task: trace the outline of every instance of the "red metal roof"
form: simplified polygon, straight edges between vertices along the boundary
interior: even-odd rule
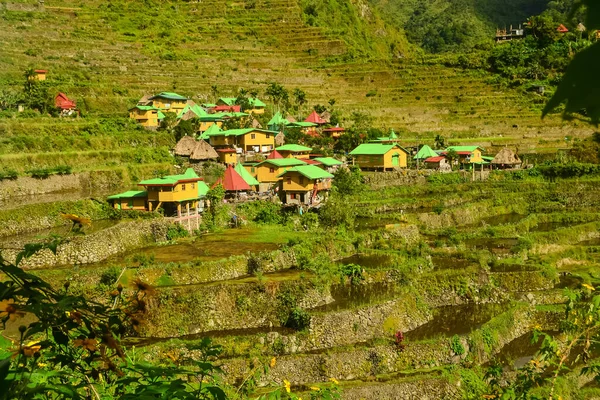
[[[329,128],[323,129],[323,132],[344,132],[345,130],[345,128],[341,127],[331,127],[333,128]]]
[[[438,156],[434,157],[431,157],[424,160],[424,162],[435,163],[439,162],[445,158],[444,156]]]
[[[241,106],[239,105],[235,105],[231,106],[227,105],[220,105],[215,107],[212,109],[216,112],[241,112]]]
[[[557,31],[561,33],[566,33],[570,31],[562,24],[561,23],[557,29]]]
[[[234,153],[237,151],[234,149],[229,148],[225,148],[223,149],[219,149],[215,150],[218,152],[225,153]]]
[[[309,122],[318,124],[322,125],[328,123],[320,117],[316,112],[317,111],[313,111],[305,120],[305,122]]]
[[[307,164],[312,165],[321,165],[322,163],[318,161],[309,159],[305,159],[301,160],[303,161]]]
[[[57,94],[55,98],[55,106],[59,108],[67,110],[76,108],[76,102],[68,98],[63,92]]]
[[[273,150],[266,159],[282,159],[283,157],[277,150]]]
[[[232,165],[229,165],[223,177],[218,179],[216,183],[211,187],[214,188],[219,184],[223,185],[224,189],[227,191],[237,191],[250,190],[250,186],[246,182],[237,172]]]
[[[36,73],[46,73],[49,71],[41,69],[37,69],[33,71]]]

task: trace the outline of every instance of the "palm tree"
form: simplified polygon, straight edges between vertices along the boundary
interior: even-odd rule
[[[441,135],[437,135],[435,138],[435,146],[437,149],[441,149],[445,148],[445,138]]]

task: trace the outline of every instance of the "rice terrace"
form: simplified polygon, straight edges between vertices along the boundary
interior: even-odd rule
[[[25,399],[314,399],[433,399],[564,400],[600,399],[600,75],[600,6],[594,0],[257,0],[191,1],[0,0],[0,400]]]

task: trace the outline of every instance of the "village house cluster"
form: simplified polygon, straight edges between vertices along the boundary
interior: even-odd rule
[[[231,118],[251,117],[265,113],[266,104],[256,98],[247,99],[245,109],[238,105],[235,98],[221,98],[214,104],[198,104],[176,93],[163,92],[153,96],[145,96],[130,111],[130,117],[148,129],[158,129],[167,112],[173,112],[178,120],[196,119],[199,123],[196,135],[182,137],[174,148],[174,155],[187,158],[191,164],[209,161],[220,162],[226,166],[225,174],[211,186],[223,185],[227,197],[238,200],[252,198],[262,194],[277,195],[284,204],[311,207],[320,205],[331,188],[334,172],[346,163],[357,165],[363,170],[383,171],[408,168],[410,163],[418,168],[435,169],[444,172],[454,168],[473,169],[479,167],[518,168],[521,162],[516,154],[506,148],[494,157],[483,156],[484,150],[477,146],[450,146],[443,150],[434,150],[427,145],[410,149],[402,147],[398,136],[392,129],[388,135],[358,146],[343,157],[344,161],[314,153],[312,148],[299,144],[285,144],[285,132],[289,129],[296,129],[310,136],[327,136],[337,140],[346,133],[344,128],[329,124],[329,114],[314,111],[302,122],[276,112],[267,124],[265,130],[255,118],[251,128],[235,129],[224,129],[224,123]],[[184,174],[167,176],[138,182],[143,190],[129,191],[108,197],[115,209],[159,211],[190,228],[198,225],[198,218],[205,206],[205,198],[210,188],[190,167]]]

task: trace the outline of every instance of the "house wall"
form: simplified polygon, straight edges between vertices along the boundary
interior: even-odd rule
[[[228,153],[218,152],[219,156],[219,161],[223,163],[230,164],[236,164],[237,162],[237,154],[235,153]]]
[[[158,115],[157,111],[146,111],[135,109],[130,111],[130,118],[135,120],[141,125],[147,127],[159,127]]]
[[[36,74],[35,78],[39,81],[45,81],[46,79],[46,74],[44,73],[36,73]]]
[[[214,147],[221,146],[233,146],[237,144],[236,137],[234,136],[229,136],[222,135],[218,136],[210,136],[209,141],[210,141],[210,145]]]
[[[285,158],[290,158],[305,159],[309,159],[309,152],[303,152],[283,151],[277,151]]]
[[[179,183],[173,187],[169,186],[150,186],[146,187],[148,194],[148,201],[170,202],[177,201],[181,201],[186,199],[190,199],[198,197],[198,192],[197,183],[193,182],[188,182],[186,183]]]
[[[152,100],[153,106],[171,112],[175,112],[179,113],[180,111],[184,109],[187,103],[187,100],[173,100],[160,98],[156,98]]]
[[[146,197],[136,197],[134,198],[126,198],[118,199],[114,200],[113,205],[115,209],[128,210],[139,210],[141,211],[146,210]]]
[[[283,197],[284,204],[310,204],[311,191],[302,192],[302,191],[295,192],[291,191],[287,191]]]
[[[283,187],[282,187],[284,191],[312,191],[314,186],[314,181],[307,178],[297,172],[288,172],[282,177],[283,181]]]
[[[252,176],[256,178],[257,173],[256,170],[257,169],[255,165],[243,165],[244,169],[249,172]]]
[[[472,153],[471,157],[470,162],[483,162],[481,150],[477,149]]]
[[[263,146],[267,146],[268,150],[265,151],[271,151],[275,146],[275,137],[273,134],[269,134],[262,132],[257,131],[253,131],[248,133],[241,138],[240,142],[242,146],[245,151],[253,151],[253,146],[259,146],[261,152],[263,152]]]
[[[264,107],[257,107],[247,110],[243,111],[252,114],[260,115],[265,113],[265,111]]]
[[[392,161],[394,155],[397,154],[399,155],[399,161],[397,167],[403,168],[407,168],[407,153],[406,153],[400,149],[393,149],[382,155],[360,155],[356,156],[356,163],[362,168],[378,168],[391,169],[395,167]]]
[[[385,154],[384,157],[385,168],[393,168],[397,166],[394,166],[392,160],[394,155],[397,154],[399,155],[399,162],[397,167],[404,168],[408,167],[407,166],[407,153],[406,153],[400,149],[392,149]]]
[[[277,182],[281,179],[277,177],[281,172],[277,166],[270,164],[266,163],[255,168],[256,172],[256,178],[260,183],[267,182]],[[273,172],[270,170],[273,169]]]
[[[223,123],[220,121],[215,122],[213,121],[207,121],[205,122],[201,122],[199,127],[199,131],[202,132],[204,132],[209,129],[212,125],[216,124],[218,127],[222,127]]]

